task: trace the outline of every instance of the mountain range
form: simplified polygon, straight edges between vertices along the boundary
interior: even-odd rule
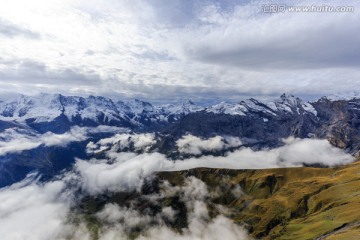
[[[0,102],[0,137],[3,147],[3,154],[0,150],[0,187],[20,180],[28,173],[32,171],[38,171],[50,177],[73,163],[75,157],[86,157],[85,146],[91,140],[96,141],[104,137],[109,136],[119,129],[134,132],[142,133],[151,132],[156,133],[158,137],[154,147],[158,152],[166,154],[172,158],[176,158],[180,155],[176,150],[176,141],[185,135],[189,134],[202,138],[208,138],[216,136],[232,136],[241,139],[241,147],[250,147],[254,149],[274,148],[283,145],[283,139],[290,137],[327,139],[331,144],[357,156],[360,148],[360,98],[347,98],[323,97],[316,101],[306,102],[290,94],[284,94],[272,101],[267,102],[258,100],[252,98],[234,103],[222,102],[218,104],[209,106],[199,106],[189,100],[180,101],[176,104],[155,105],[141,100],[126,101],[115,101],[109,98],[94,96],[85,97],[71,96],[64,96],[60,94],[41,94],[37,96],[26,96],[22,95],[4,100]],[[86,128],[98,128],[98,130],[88,133],[89,137],[70,142],[67,147],[45,144],[41,142],[34,148],[24,148],[22,152],[6,150],[7,143],[19,137],[40,136],[51,134],[59,135],[68,133],[73,127]],[[100,129],[109,126],[105,132]]]
[[[0,101],[0,116],[2,121],[14,121],[34,127],[47,123],[63,121],[64,127],[59,129],[51,129],[52,132],[57,131],[59,132],[67,130],[65,126],[77,125],[86,126],[108,125],[115,126],[122,126],[140,129],[161,124],[170,123],[179,120],[180,117],[190,113],[199,112],[234,115],[239,116],[246,116],[250,114],[261,114],[264,116],[263,121],[267,121],[266,117],[287,113],[300,115],[307,114],[311,114],[316,115],[316,111],[310,103],[301,101],[300,99],[290,95],[283,94],[280,98],[270,102],[264,102],[254,99],[245,100],[238,103],[230,103],[222,102],[218,104],[205,107],[196,105],[192,101],[188,100],[180,101],[174,104],[154,105],[150,103],[136,99],[132,101],[113,101],[112,99],[98,96],[90,96],[86,98],[74,96],[64,96],[60,94],[41,94],[37,96],[29,96],[21,95],[13,99],[8,99],[4,101]],[[39,131],[43,131],[39,126]]]

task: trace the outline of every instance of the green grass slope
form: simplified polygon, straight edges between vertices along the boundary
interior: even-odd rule
[[[228,216],[236,222],[245,226],[254,238],[267,239],[360,239],[360,161],[349,165],[335,168],[300,168],[253,170],[233,170],[197,169],[179,172],[163,173],[158,174],[161,179],[167,180],[174,185],[181,185],[184,178],[188,176],[196,176],[206,183],[212,192],[222,192],[211,199],[210,209],[212,204],[223,205],[230,209]],[[242,191],[237,197],[233,194],[238,185]]]

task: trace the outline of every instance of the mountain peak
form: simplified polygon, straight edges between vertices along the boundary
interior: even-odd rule
[[[179,105],[185,106],[192,105],[196,105],[192,100],[188,99],[181,99],[177,101],[176,104]]]
[[[295,98],[295,96],[293,94],[289,93],[284,93],[279,97],[282,99],[288,99]]]
[[[283,93],[278,100],[275,100],[276,103],[285,104],[289,105],[290,106],[295,106],[299,104],[300,103],[302,103],[302,100],[296,97],[292,94],[288,93]]]

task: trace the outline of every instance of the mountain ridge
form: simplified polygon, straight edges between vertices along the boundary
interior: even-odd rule
[[[303,139],[309,138],[326,139],[334,146],[342,149],[346,152],[356,156],[360,154],[360,99],[344,100],[333,101],[327,98],[322,98],[315,102],[306,102],[289,94],[284,94],[270,103],[252,99],[244,100],[237,103],[222,103],[206,107],[198,106],[190,101],[183,101],[178,104],[155,105],[139,100],[135,100],[128,102],[116,101],[103,97],[90,96],[86,98],[80,97],[67,97],[60,94],[51,95],[44,94],[37,97],[20,96],[0,103],[0,144],[6,148],[11,140],[23,138],[27,141],[35,136],[43,137],[52,136],[59,139],[70,135],[71,139],[78,139],[79,143],[73,143],[71,148],[65,148],[61,146],[47,146],[41,143],[34,149],[26,149],[22,152],[6,152],[0,155],[0,171],[3,175],[0,185],[6,185],[23,178],[28,172],[37,171],[49,177],[71,165],[76,157],[84,156],[86,143],[90,140],[96,142],[102,138],[112,136],[120,129],[138,133],[156,133],[156,139],[153,148],[173,159],[178,159],[177,144],[178,140],[189,134],[200,139],[210,139],[218,136],[238,138],[241,143],[237,148],[248,147],[253,150],[272,149],[285,145],[283,139],[291,137]],[[90,134],[85,142],[81,140],[86,128],[115,128],[109,132],[95,132]],[[59,164],[60,158],[47,158],[61,151],[65,152],[62,156],[67,164]],[[71,135],[72,128],[83,128],[78,135]],[[221,150],[217,152],[211,151],[207,154],[224,154]],[[11,133],[6,133],[7,129],[13,129]],[[8,134],[16,134],[11,139]]]
[[[31,96],[21,95],[17,97],[8,99],[4,101],[0,101],[0,114],[1,120],[24,122],[27,119],[31,119],[35,118],[34,122],[48,122],[53,120],[63,114],[67,117],[69,121],[78,117],[95,121],[99,121],[100,114],[104,122],[111,124],[111,121],[128,121],[134,124],[142,124],[138,119],[142,117],[150,118],[153,121],[169,121],[169,116],[174,116],[176,120],[182,115],[205,110],[207,112],[235,114],[243,115],[250,111],[265,111],[270,112],[279,110],[290,111],[290,107],[296,105],[301,105],[311,112],[315,113],[310,104],[306,103],[292,95],[283,94],[279,99],[266,103],[252,98],[235,103],[228,103],[224,102],[210,106],[204,107],[195,104],[190,100],[182,100],[177,103],[173,104],[153,105],[148,102],[135,99],[127,102],[119,100],[115,101],[110,98],[99,96],[91,96],[86,97],[72,96],[66,96],[59,94],[47,94],[43,93],[36,96]]]

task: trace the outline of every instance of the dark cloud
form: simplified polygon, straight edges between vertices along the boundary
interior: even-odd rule
[[[244,1],[226,0],[221,1],[205,0],[164,1],[158,0],[142,1],[116,0],[81,2],[75,6],[66,2],[56,5],[44,3],[39,10],[33,3],[28,5],[23,15],[13,16],[10,12],[17,4],[17,0],[6,3],[1,9],[0,28],[1,51],[0,66],[0,91],[31,92],[57,92],[74,95],[92,94],[167,101],[177,99],[190,98],[197,102],[225,100],[236,101],[245,97],[277,96],[285,92],[290,92],[301,97],[327,95],[337,91],[350,91],[358,86],[360,58],[360,34],[358,30],[360,26],[359,3],[352,1],[297,1],[291,4],[308,5],[346,5],[355,6],[355,13],[299,13],[267,14],[261,12],[261,5],[269,2],[265,0],[248,0]],[[28,38],[40,38],[39,41],[28,41]],[[39,29],[39,33],[29,31]]]
[[[157,20],[163,23],[168,24],[175,27],[181,27],[191,22],[195,16],[193,9],[194,5],[194,1],[190,0],[175,0],[170,2],[166,1],[158,0],[152,0],[148,2],[151,4],[152,8],[155,13]]]
[[[169,103],[184,99],[190,99],[199,104],[207,104],[216,103],[223,101],[238,102],[247,98],[274,98],[279,96],[285,92],[290,92],[307,100],[314,100],[325,95],[329,92],[346,91],[351,86],[355,87],[358,82],[352,80],[352,78],[344,75],[341,79],[342,85],[336,85],[340,78],[330,79],[325,82],[321,79],[302,86],[297,86],[291,82],[286,83],[286,79],[267,81],[260,78],[247,81],[240,79],[238,83],[221,83],[215,76],[209,76],[209,85],[190,85],[192,84],[182,85],[178,83],[165,84],[157,83],[158,76],[155,74],[148,76],[140,76],[148,81],[131,80],[127,81],[117,77],[111,78],[102,77],[92,72],[74,68],[51,69],[42,63],[31,61],[23,61],[19,63],[15,61],[5,60],[0,58],[0,65],[3,64],[7,67],[0,71],[0,88],[25,94],[35,94],[39,92],[43,92],[69,94],[84,96],[91,94],[101,95],[123,100],[136,98],[150,101],[154,103]],[[138,76],[133,71],[132,76]],[[211,77],[215,79],[210,84]]]
[[[99,76],[91,72],[85,72],[82,70],[69,68],[52,70],[43,63],[29,60],[11,61],[0,59],[0,64],[3,64],[7,67],[3,70],[0,70],[0,82],[7,82],[11,81],[13,83],[26,83],[30,82],[33,84],[40,84],[64,86],[75,85],[94,85],[99,84],[100,80]]]
[[[280,96],[284,91],[284,89],[278,89],[264,93],[259,85],[259,88],[244,89],[235,87],[230,85],[219,86],[215,87],[211,86],[189,86],[177,85],[155,84],[136,84],[118,83],[113,86],[122,86],[117,89],[120,92],[103,92],[102,95],[106,95],[113,98],[130,99],[134,99],[134,98],[151,101],[153,103],[173,103],[185,99],[189,99],[200,105],[205,105],[218,103],[222,101],[237,102],[251,97],[258,98],[275,98]],[[309,93],[305,94],[300,96],[306,96],[306,99],[315,99],[321,95],[310,95]]]
[[[268,70],[291,70],[337,68],[355,68],[360,66],[360,50],[357,46],[360,39],[359,25],[360,21],[360,15],[356,13],[289,13],[270,15],[259,14],[251,18],[236,20],[235,16],[229,21],[218,26],[211,31],[193,40],[193,44],[186,45],[185,51],[190,58],[197,61],[224,66],[261,71]],[[224,34],[224,28],[229,32]]]
[[[15,37],[19,37],[19,36],[27,38],[35,39],[39,39],[40,38],[40,34],[27,29],[16,25],[6,21],[0,18],[0,35],[11,38]]]
[[[258,93],[241,91],[241,89],[235,89],[230,86],[221,88],[194,86],[171,85],[159,84],[127,84],[121,83],[122,90],[126,90],[128,96],[121,95],[129,98],[137,98],[146,100],[150,100],[155,103],[158,101],[161,102],[173,102],[182,99],[187,98],[192,100],[198,103],[209,103],[210,100],[216,102],[225,100],[234,101],[245,98],[245,96],[249,96],[252,94],[256,94]]]

